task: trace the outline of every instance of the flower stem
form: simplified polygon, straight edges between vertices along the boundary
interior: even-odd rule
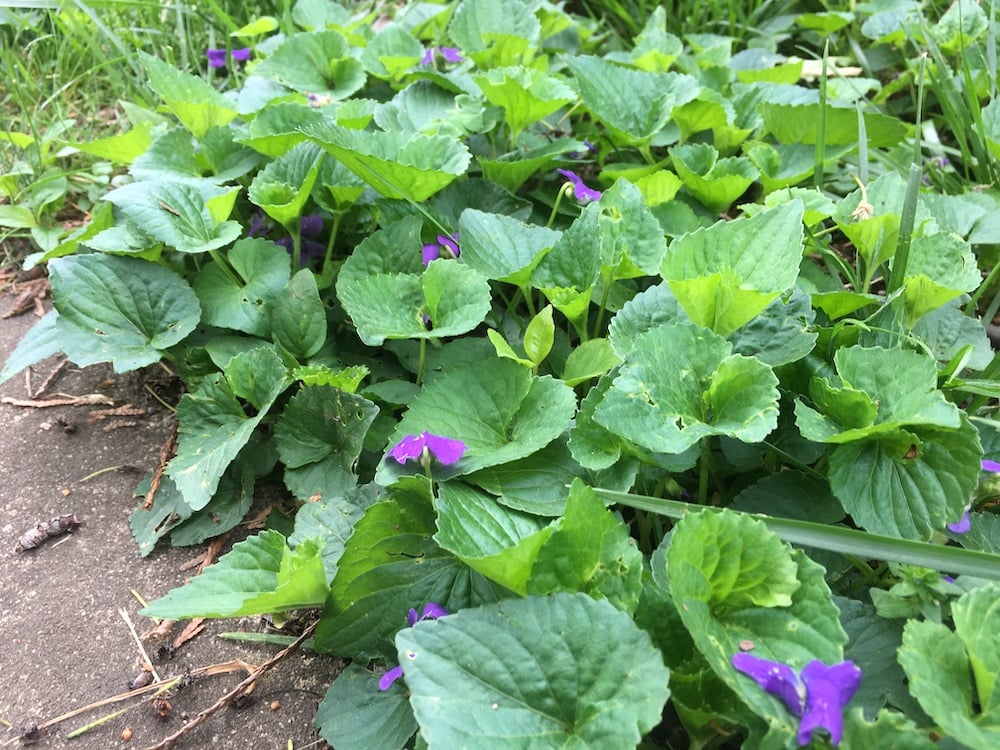
[[[572,189],[568,182],[567,185],[563,187],[557,192],[557,196],[555,201],[546,226],[547,228],[551,228],[554,221],[563,198],[567,191],[567,188]]]

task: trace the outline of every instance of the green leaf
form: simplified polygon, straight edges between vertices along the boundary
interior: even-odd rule
[[[611,431],[655,452],[679,454],[709,435],[728,435],[746,442],[760,442],[777,424],[778,403],[777,379],[769,367],[753,358],[730,355],[731,345],[720,337],[688,323],[647,330],[635,338],[634,346],[595,413],[595,420]]]
[[[658,222],[649,210],[639,189],[627,179],[617,179],[612,187],[604,192],[598,203],[597,239],[603,272],[610,272],[611,279],[624,279],[656,275],[666,251],[666,244]]]
[[[148,74],[150,86],[184,127],[200,138],[213,127],[228,125],[236,116],[237,112],[220,92],[200,78],[180,71],[175,67],[139,50],[138,54]]]
[[[129,515],[129,526],[141,556],[145,558],[152,552],[157,542],[186,519],[192,515],[193,511],[184,501],[182,496],[169,476],[163,476],[151,509],[144,509],[144,502]],[[152,474],[140,483],[135,492],[136,496],[148,496]]]
[[[812,330],[815,314],[810,304],[810,297],[797,289],[786,300],[781,298],[775,300],[760,314],[727,337],[733,345],[733,353],[755,357],[769,366],[776,367],[798,361],[811,352],[819,335]]]
[[[466,147],[458,140],[445,136],[428,136],[389,132],[364,132],[347,129],[326,121],[321,123],[306,123],[301,129],[308,137],[317,142],[384,197],[419,202],[426,200],[466,172],[471,156]]]
[[[210,204],[213,199],[225,201],[231,206],[239,189],[218,187],[205,182],[195,184],[157,181],[131,183],[118,188],[104,196],[104,200],[111,202],[127,217],[139,225],[146,234],[182,252],[198,253],[220,248],[231,243],[242,235],[243,229],[238,222],[214,218]]]
[[[672,73],[653,73],[625,68],[600,58],[589,56],[577,56],[568,59],[569,67],[575,77],[585,106],[595,117],[612,130],[615,136],[626,145],[635,145],[648,142],[666,124],[673,109],[695,98],[701,88],[696,79],[690,76]]]
[[[689,585],[698,580],[698,589],[683,589],[707,604],[714,613],[732,612],[752,607],[789,607],[792,603],[792,597],[800,587],[797,564],[791,559],[787,546],[775,535],[769,532],[758,522],[743,516],[723,511],[719,513],[701,513],[688,525],[679,524],[668,549],[668,571],[683,565],[697,570],[698,578],[688,577]],[[672,586],[676,601],[679,606],[684,597]]]
[[[17,373],[30,366],[42,361],[63,350],[63,343],[59,335],[57,324],[58,312],[51,310],[38,320],[18,343],[4,364],[3,368],[0,372],[0,384],[4,383]]]
[[[848,711],[844,726],[843,743],[845,747],[853,748],[882,747],[892,747],[898,750],[936,750],[939,745],[930,739],[928,730],[918,729],[912,720],[897,712],[886,709],[879,712],[874,723],[868,723],[863,720],[860,709],[853,708]],[[865,673],[866,680],[869,673]]]
[[[301,93],[311,93],[337,100],[348,98],[364,86],[366,77],[363,65],[351,55],[351,49],[345,37],[337,31],[292,34],[253,70],[255,74],[275,81],[286,87]]]
[[[541,25],[532,8],[520,0],[465,0],[457,7],[448,31],[456,45],[482,69],[528,63],[534,57],[534,49],[540,41]]]
[[[282,155],[295,145],[305,140],[305,136],[299,129],[306,124],[325,120],[323,114],[316,109],[293,102],[278,102],[266,105],[246,126],[246,133],[239,137],[239,141],[266,156],[274,158]]]
[[[666,72],[683,51],[683,43],[681,39],[666,31],[666,12],[663,6],[659,5],[649,14],[645,26],[635,39],[635,45],[630,54],[634,63],[639,69],[652,72]]]
[[[318,495],[326,499],[342,494],[357,483],[355,468],[367,432],[379,411],[377,407],[366,399],[328,386],[314,386],[301,389],[289,402],[274,427],[275,440],[280,458],[285,465],[285,483],[291,493],[303,501]]]
[[[510,191],[515,192],[529,179],[538,173],[550,171],[561,156],[585,148],[582,142],[569,139],[559,139],[528,150],[517,149],[492,159],[477,154],[477,161],[482,169],[484,178],[500,185]]]
[[[474,99],[468,94],[456,94],[441,88],[428,80],[419,80],[402,90],[389,102],[378,105],[375,111],[375,121],[382,129],[410,134],[416,133],[461,137],[491,129],[499,117],[499,113],[492,109],[487,109],[481,100]]]
[[[524,332],[523,347],[528,358],[535,367],[542,362],[548,355],[552,348],[554,340],[554,325],[551,306],[546,306],[530,320]]]
[[[380,345],[387,339],[434,339],[467,333],[482,322],[489,310],[491,297],[488,282],[480,273],[454,260],[438,260],[431,262],[422,275],[377,273],[357,280],[341,274],[336,285],[338,297],[355,324],[359,337],[370,346]],[[413,253],[419,252],[419,247],[413,247]]]
[[[401,630],[396,641],[412,706],[423,735],[431,746],[514,748],[581,748],[634,747],[658,722],[668,694],[668,672],[647,634],[636,626],[630,616],[582,594],[557,593],[551,596],[505,601]]]
[[[574,99],[576,95],[568,85],[538,69],[518,66],[488,70],[474,79],[488,102],[505,110],[505,121],[515,140],[524,128],[543,119]]]
[[[133,370],[158,361],[166,349],[180,342],[197,326],[200,316],[199,304],[194,292],[180,276],[165,267],[133,258],[94,254],[63,257],[50,262],[50,280],[60,325],[88,335],[92,348],[85,364],[101,361],[111,362],[117,372]],[[73,358],[74,352],[70,346],[66,352]]]
[[[281,296],[281,302],[271,305],[271,331],[274,341],[299,360],[307,359],[318,352],[326,341],[327,333],[326,309],[320,297],[314,274],[310,269],[301,269],[289,281]]]
[[[574,386],[605,374],[620,363],[621,359],[615,354],[609,340],[604,338],[593,338],[581,343],[573,349],[567,358],[562,374],[562,378],[567,385]]]
[[[571,487],[564,514],[538,552],[528,580],[527,593],[535,595],[550,594],[557,591],[586,593],[596,599],[606,599],[617,608],[629,612],[634,612],[638,604],[642,585],[643,557],[627,529],[580,480],[576,479]]]
[[[820,377],[814,378],[810,385],[810,395],[818,411],[798,401],[795,408],[797,426],[805,437],[816,442],[845,443],[881,435],[894,435],[900,428],[920,425],[955,429],[960,426],[961,413],[937,387],[937,366],[930,357],[914,351],[855,346],[838,349],[833,358],[840,377],[833,381]]]
[[[153,123],[149,121],[135,123],[131,129],[123,133],[103,138],[80,142],[72,142],[71,145],[82,152],[119,164],[130,164],[148,149],[152,143],[152,135]]]
[[[466,480],[497,496],[496,500],[504,506],[539,516],[554,517],[562,515],[565,509],[566,497],[564,492],[553,492],[554,487],[568,487],[575,478],[585,475],[582,468],[572,457],[565,440],[561,438],[524,458],[496,466],[484,468],[468,475]]]
[[[438,602],[449,612],[497,600],[499,593],[497,588],[438,546],[431,537],[435,533],[434,516],[429,497],[429,485],[422,477],[405,483],[405,488],[393,488],[394,497],[372,505],[357,523],[340,559],[337,574],[315,636],[316,650],[359,658],[393,654],[392,637],[404,624],[409,607],[419,608],[429,601]]]
[[[551,535],[552,529],[537,517],[504,507],[494,498],[467,485],[457,482],[446,482],[440,486],[438,497],[435,502],[438,531],[434,538],[442,548],[451,552],[475,571],[510,590],[523,595],[527,594],[527,582],[539,549]]]
[[[162,531],[170,533],[171,546],[193,546],[230,531],[244,521],[253,501],[256,478],[253,453],[253,440],[222,475],[215,493],[206,506],[192,513],[190,507],[179,524],[164,524]],[[169,477],[164,477],[163,481],[175,486]],[[174,493],[179,494],[175,488]]]
[[[0,207],[0,227],[17,229],[22,228],[32,228],[38,226],[38,222],[30,209],[24,206],[14,205],[5,205]]]
[[[220,373],[205,378],[198,387],[183,396],[178,406],[179,433],[177,454],[167,466],[167,473],[174,480],[189,506],[197,510],[205,506],[214,494],[220,477],[248,441],[274,401],[288,384],[285,367],[272,351],[269,356],[260,353],[268,350],[258,348],[233,357],[226,369],[234,373],[244,369],[259,368],[256,374],[260,379],[257,392],[261,394],[261,406],[254,417],[247,416],[226,379]]]
[[[398,80],[410,72],[419,63],[425,51],[417,38],[401,25],[390,23],[371,39],[360,58],[368,72],[380,78]]]
[[[831,489],[858,524],[870,532],[909,539],[928,540],[932,533],[959,519],[978,481],[982,451],[976,430],[963,415],[960,429],[951,430],[920,428],[884,439],[863,440],[840,446],[831,454],[829,477]]]
[[[970,748],[994,748],[1000,740],[1000,720],[995,711],[976,714],[973,707],[973,690],[970,679],[972,672],[967,646],[960,637],[941,624],[927,621],[910,620],[905,626],[902,645],[897,658],[908,676],[910,692],[944,732]],[[995,604],[997,593],[993,586],[985,591]]]
[[[983,713],[993,714],[1000,719],[1000,691],[995,690],[1000,671],[1000,646],[995,637],[1000,627],[1000,590],[995,584],[970,591],[953,604],[952,609],[956,633],[965,645],[972,671],[979,704]]]
[[[827,145],[858,144],[858,116],[854,107],[839,107],[827,106],[823,109],[819,103],[803,104],[785,104],[766,102],[759,106],[767,129],[779,143],[816,144],[818,136],[820,119],[824,118],[823,139]],[[897,145],[907,134],[907,126],[897,118],[874,112],[865,112],[863,116],[869,148],[890,147]]]
[[[141,610],[144,615],[172,619],[186,619],[194,617],[228,617],[275,612],[320,605],[326,599],[327,587],[318,545],[315,541],[300,544],[294,551],[288,548],[282,535],[276,531],[267,530],[235,545],[232,550],[184,586],[174,590]]]
[[[241,239],[235,243],[225,256],[236,277],[228,273],[215,261],[204,266],[194,280],[194,290],[201,304],[203,322],[210,325],[238,330],[262,338],[269,338],[271,334],[271,309],[287,286],[290,275],[288,255],[284,249],[267,240],[259,239]]]
[[[978,287],[982,280],[971,246],[954,233],[939,233],[933,235],[915,238],[911,243],[904,282],[904,295],[908,320],[912,323],[927,313],[936,309],[965,292],[972,292]]]
[[[296,511],[293,532],[287,539],[293,547],[311,538],[320,538],[324,541],[321,553],[328,582],[332,581],[336,573],[341,556],[358,520],[363,516],[366,509],[377,500],[382,491],[377,485],[369,485],[354,487],[337,496],[326,496],[317,500],[311,497]]]
[[[297,144],[265,166],[255,177],[248,190],[249,199],[282,225],[288,227],[301,213],[315,182],[325,155],[316,144],[303,142]]]
[[[435,476],[440,479],[504,463],[528,456],[552,442],[569,426],[576,404],[575,396],[568,386],[550,377],[534,377],[525,368],[510,360],[481,361],[455,368],[438,375],[411,404],[390,437],[389,444],[393,445],[409,434],[419,434],[425,431],[463,441],[468,448],[465,454],[455,466],[435,468]],[[375,478],[382,484],[389,485],[399,475],[410,470],[391,459],[384,459]]]
[[[342,747],[369,748],[373,750],[401,750],[418,728],[406,692],[396,687],[387,691],[380,691],[376,676],[356,663],[348,666],[339,673],[318,707],[314,721],[321,737],[333,746]]]
[[[736,199],[740,197],[759,175],[757,168],[746,157],[732,157],[721,159],[715,148],[709,144],[688,144],[673,147],[670,152],[673,165],[678,175],[693,195],[713,213],[720,213],[728,209]]]
[[[706,229],[699,229],[682,237],[673,243],[663,261],[661,272],[674,294],[693,321],[725,336],[751,321],[779,296],[794,285],[801,259],[803,230],[803,203],[795,200],[748,217],[719,222]]]
[[[523,286],[527,284],[532,271],[539,261],[544,251],[554,245],[561,235],[557,232],[544,227],[526,224],[512,217],[471,208],[463,211],[459,222],[458,231],[461,238],[462,261],[489,278]]]
[[[759,521],[727,511],[702,511],[689,514],[675,526],[666,556],[670,590],[683,623],[711,668],[783,741],[774,747],[790,744],[798,729],[798,718],[789,713],[783,702],[734,669],[731,657],[751,644],[756,656],[786,663],[798,670],[814,657],[829,665],[842,661],[846,636],[838,620],[838,612],[824,578],[824,570],[798,550],[792,551]]]

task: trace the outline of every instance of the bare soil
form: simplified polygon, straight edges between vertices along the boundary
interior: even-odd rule
[[[141,607],[135,593],[151,601],[183,583],[194,571],[180,568],[206,548],[170,548],[165,541],[146,559],[141,558],[128,526],[128,516],[138,504],[132,493],[139,480],[156,466],[173,417],[143,387],[154,373],[116,375],[105,365],[80,369],[68,363],[41,396],[103,394],[119,406],[131,404],[143,413],[122,418],[93,419],[99,405],[34,408],[0,403],[0,617],[0,746],[20,746],[23,728],[48,722],[73,710],[126,691],[141,670],[143,658],[120,611],[124,609],[139,634],[151,628],[153,621],[138,614]],[[337,660],[299,650],[261,677],[245,708],[224,708],[180,740],[174,747],[277,750],[327,747],[311,725],[318,703],[341,666]],[[149,702],[138,698],[92,710],[43,730],[36,748],[147,748],[168,737],[238,684],[246,675],[245,671],[194,679],[169,697],[170,708],[162,720]],[[259,666],[277,653],[279,647],[223,640],[218,632],[267,628],[257,617],[238,620],[207,622],[207,629],[179,648],[170,660],[156,661],[156,642],[142,642],[162,679],[237,659]],[[62,514],[75,514],[83,526],[31,550],[19,551],[16,544],[23,533]],[[0,321],[0,363],[4,362],[19,340],[38,318],[32,311]],[[21,374],[0,387],[0,398],[29,399],[27,379]],[[35,392],[59,362],[55,357],[32,368],[31,389]],[[129,710],[71,740],[66,735],[127,706]],[[16,294],[0,293],[0,316],[12,308]],[[185,623],[178,623],[169,638],[179,634]],[[170,384],[157,380],[152,387],[166,389]]]

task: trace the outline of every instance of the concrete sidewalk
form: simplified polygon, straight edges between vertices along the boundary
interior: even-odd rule
[[[144,409],[142,416],[126,418],[136,424],[105,431],[111,420],[90,421],[97,406],[25,407],[0,403],[0,627],[0,747],[17,744],[22,726],[42,723],[77,708],[123,692],[140,671],[140,652],[118,610],[125,609],[140,634],[151,626],[151,621],[136,614],[141,607],[132,590],[152,601],[180,584],[193,573],[180,568],[205,548],[176,549],[163,542],[151,556],[142,560],[128,527],[128,516],[137,503],[131,494],[139,480],[157,465],[159,448],[167,434],[171,415],[144,390],[141,373],[115,375],[108,366],[80,369],[67,364],[42,396],[96,394]],[[225,708],[176,744],[178,748],[281,750],[327,747],[311,726],[317,706],[340,666],[336,659],[297,652],[260,679],[249,705],[241,710]],[[164,739],[239,683],[246,674],[234,673],[195,680],[170,698],[171,709],[163,721],[146,701],[72,741],[66,734],[136,701],[93,710],[45,731],[36,748],[146,748]],[[233,621],[217,621],[177,651],[174,659],[153,663],[162,678],[185,674],[188,670],[237,659],[259,665],[279,651],[277,646],[244,644],[217,638],[217,632],[264,627],[256,617]],[[74,513],[83,524],[76,532],[48,541],[36,550],[16,552],[17,539],[29,528],[65,513]],[[30,313],[0,321],[0,364],[37,318]],[[22,374],[0,387],[0,397],[28,398],[26,381]],[[37,389],[57,364],[55,358],[34,367],[33,389]],[[13,296],[0,293],[0,316],[11,308]],[[126,726],[132,734],[129,742],[122,739]],[[148,652],[155,652],[155,644],[145,643]]]

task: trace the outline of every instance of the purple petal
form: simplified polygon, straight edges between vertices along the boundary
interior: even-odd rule
[[[403,676],[403,668],[400,666],[396,666],[383,674],[379,680],[379,689],[385,691],[389,689],[396,680]]]
[[[966,506],[962,518],[957,522],[946,525],[946,528],[953,533],[960,534],[965,534],[971,529],[970,507]]]
[[[460,255],[460,251],[457,234],[453,234],[449,236],[438,234],[436,238],[439,244],[439,250],[444,249],[448,250],[453,258],[458,258]]]
[[[949,575],[942,575],[942,580],[947,581],[945,582],[953,584],[955,583],[955,579],[953,576]]]
[[[801,716],[805,695],[805,687],[792,667],[782,663],[756,657],[748,653],[739,652],[734,654],[731,661],[736,669],[750,677],[767,692],[781,699],[790,712],[797,716]]]
[[[326,246],[322,243],[303,237],[300,242],[300,265],[305,265],[309,259],[314,258],[323,257],[326,252]]]
[[[390,450],[390,454],[398,463],[402,464],[406,463],[409,459],[419,460],[426,443],[425,433],[418,435],[407,435],[402,439]]]
[[[556,171],[564,177],[573,185],[574,193],[576,199],[582,202],[588,202],[598,200],[603,196],[601,192],[588,187],[583,181],[581,177],[571,170],[559,169]]]
[[[288,236],[284,236],[275,240],[274,239],[274,243],[284,248],[288,251],[292,251],[294,244],[292,238]]]
[[[438,259],[440,256],[440,248],[437,244],[431,243],[422,245],[422,261],[425,266],[429,265],[431,261]]]
[[[806,706],[798,731],[798,741],[801,746],[811,742],[813,733],[817,728],[824,728],[829,732],[833,746],[838,745],[842,736],[843,710],[858,689],[862,678],[862,672],[853,662],[847,661],[828,666],[817,660],[813,660],[802,669],[802,679],[805,684],[807,693]]]
[[[214,68],[221,68],[225,66],[226,62],[226,49],[210,49],[212,48],[206,50],[206,55],[209,65]]]
[[[433,64],[435,55],[435,47],[431,47],[426,50],[424,55],[420,61],[419,65],[425,66]]]
[[[446,47],[442,46],[437,48],[446,62],[453,63],[458,63],[463,61],[464,57],[460,54],[460,50],[458,48]]]
[[[323,220],[317,213],[300,217],[300,232],[302,236],[313,238],[317,237],[323,231]]]
[[[431,453],[441,464],[446,465],[453,464],[460,460],[466,450],[467,446],[460,440],[435,435],[425,432],[423,434],[427,447]]]
[[[981,467],[983,471],[990,472],[996,472],[1000,473],[1000,463],[990,460],[984,459],[981,463]]]
[[[448,615],[449,613],[440,605],[434,602],[428,602],[423,608],[420,620],[433,619],[437,619]]]
[[[247,47],[247,48],[232,49],[231,54],[233,60],[237,61],[244,62],[250,59],[251,53],[251,48]]]
[[[257,237],[266,234],[270,227],[267,222],[263,213],[258,210],[251,215],[250,224],[247,233],[249,237]]]
[[[418,620],[423,618],[418,616],[417,610],[413,608],[409,608],[406,620],[408,627],[412,627]]]

